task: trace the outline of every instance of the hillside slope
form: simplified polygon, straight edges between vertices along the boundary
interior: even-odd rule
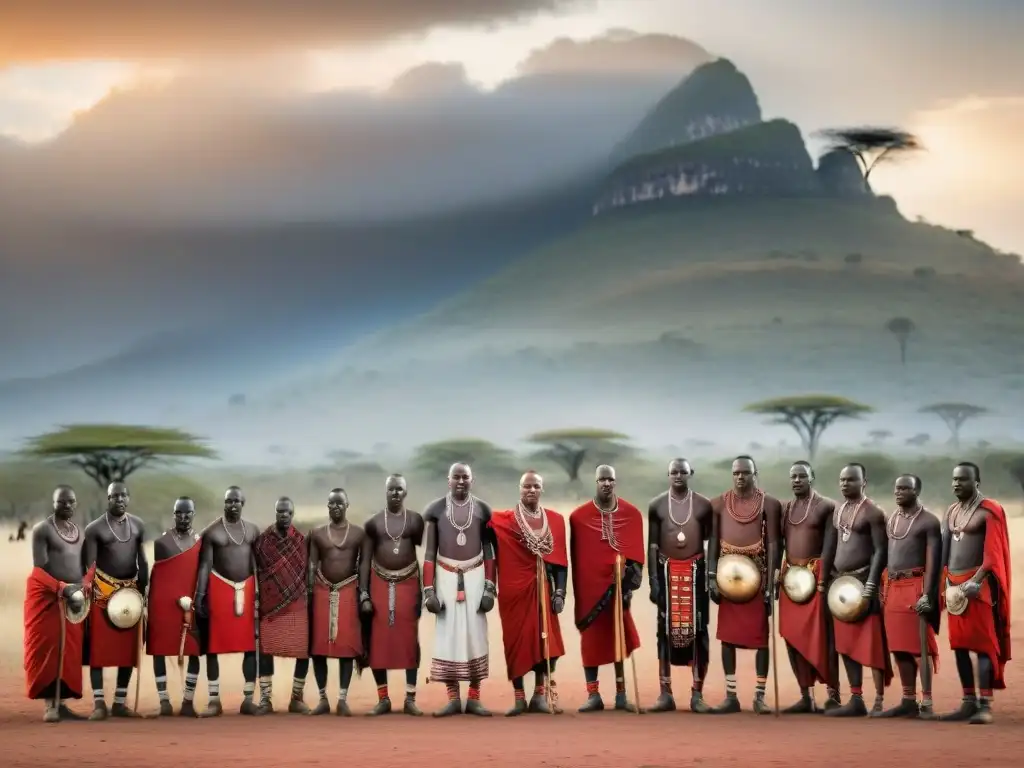
[[[333,370],[298,380],[255,406],[262,419],[273,413],[293,425],[336,420],[377,430],[401,429],[407,440],[456,432],[513,440],[533,428],[572,423],[605,424],[638,436],[664,436],[665,418],[676,419],[690,437],[747,424],[748,441],[762,422],[738,412],[745,402],[775,395],[819,391],[843,394],[874,405],[887,428],[920,423],[917,407],[936,400],[970,400],[1012,413],[1024,388],[1024,365],[1018,352],[1024,321],[1018,308],[1024,296],[1024,268],[1017,259],[944,229],[904,220],[890,200],[756,199],[653,204],[595,219],[575,234],[542,249],[424,315],[381,332],[344,351]],[[914,321],[903,367],[896,340],[884,327],[896,315]]]

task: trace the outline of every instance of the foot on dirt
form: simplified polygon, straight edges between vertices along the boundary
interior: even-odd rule
[[[828,697],[821,708],[817,710],[820,713],[827,713],[832,710],[839,708],[841,705],[841,700],[839,699],[837,693],[836,697]]]
[[[599,712],[604,710],[605,706],[603,700],[599,694],[592,694],[588,696],[587,702],[578,709],[579,713]]]
[[[200,714],[200,718],[207,718],[218,717],[223,714],[223,706],[219,698],[217,699],[211,699],[208,704],[205,710]]]
[[[877,718],[916,718],[919,712],[919,708],[916,699],[911,699],[903,698],[898,705],[878,713],[872,713],[870,717]]]
[[[406,697],[403,704],[403,714],[416,717],[422,717],[424,713],[417,705],[414,699]]]
[[[311,710],[302,699],[291,699],[288,708],[288,713],[297,714],[309,715]]]
[[[161,700],[159,707],[159,716],[173,716],[174,713],[172,703],[168,700]]]
[[[178,715],[182,717],[196,717],[197,715],[193,701],[183,701],[180,709]]]
[[[88,719],[91,721],[101,721],[106,720],[109,716],[108,708],[105,703],[100,702],[94,705],[94,708]]]
[[[61,704],[58,708],[58,713],[61,720],[82,721],[87,719],[87,717],[73,711],[65,704]]]
[[[676,711],[676,704],[671,694],[667,693],[662,693],[651,707],[646,710],[653,713]]]
[[[978,711],[978,703],[976,698],[970,697],[966,697],[962,699],[960,707],[955,711],[939,716],[940,721],[949,722],[968,722]]]
[[[725,714],[738,713],[742,711],[738,697],[735,695],[727,695],[724,701],[718,706],[712,709],[712,713],[717,714]]]
[[[825,716],[836,717],[865,717],[869,713],[861,696],[851,695],[849,701],[844,705],[826,710]]]
[[[60,716],[59,709],[55,706],[46,705],[44,712],[43,721],[47,723],[54,723],[59,722],[61,718]]]
[[[551,713],[546,696],[541,694],[535,694],[530,699],[528,707],[528,711],[532,713],[547,714],[551,714]]]
[[[616,694],[614,709],[617,711],[622,711],[634,713],[638,712],[637,708],[634,703],[630,702],[624,694]]]
[[[695,713],[704,714],[708,714],[712,712],[711,706],[706,703],[701,692],[697,691],[693,691],[691,694],[690,705],[690,710]]]
[[[992,724],[994,721],[990,706],[982,704],[974,715],[968,720],[969,724]]]
[[[336,706],[334,712],[336,716],[343,717],[352,717],[352,713],[346,701],[339,701]]]
[[[143,719],[143,716],[131,709],[125,704],[120,704],[116,703],[112,705],[110,712],[110,716],[114,718],[139,719]]]
[[[528,712],[528,706],[526,700],[515,699],[514,706],[505,712],[505,717],[514,717],[519,716]]]
[[[781,710],[781,714],[809,714],[817,711],[814,702],[810,697],[805,695],[800,698],[797,702]]]
[[[766,703],[763,695],[756,695],[752,703],[752,709],[755,714],[764,715],[773,713],[773,709]]]
[[[264,713],[260,706],[256,704],[253,700],[249,699],[250,700],[244,700],[240,707],[239,712],[241,715],[254,716],[262,716]]]
[[[448,717],[462,714],[462,707],[461,700],[456,698],[457,699],[450,699],[444,708],[433,713],[433,717]]]
[[[919,708],[918,719],[930,721],[933,720],[938,720],[938,716],[935,712],[932,704],[924,704],[922,703]]]
[[[491,717],[492,713],[488,710],[477,700],[473,699],[469,699],[466,703],[465,708],[465,714],[474,715],[480,717]]]
[[[318,716],[330,714],[331,708],[329,701],[326,697],[321,697],[316,706],[311,710],[310,714],[313,716]]]
[[[275,712],[274,706],[271,700],[267,699],[261,701],[258,708],[261,715],[267,715],[274,714]]]
[[[366,716],[371,716],[373,717],[388,714],[392,712],[392,704],[389,698],[382,698],[377,703],[370,711],[366,713]]]

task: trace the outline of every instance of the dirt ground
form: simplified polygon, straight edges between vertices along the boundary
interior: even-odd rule
[[[242,685],[239,656],[223,658],[221,690],[228,714],[217,720],[164,719],[44,724],[40,703],[25,701],[21,654],[21,599],[29,548],[3,543],[4,574],[22,573],[0,585],[0,633],[11,628],[0,640],[0,734],[3,738],[3,766],[45,766],[66,760],[78,766],[145,764],[152,768],[176,768],[184,761],[227,766],[314,765],[374,761],[383,768],[486,762],[492,765],[593,766],[789,766],[798,761],[834,766],[897,765],[940,759],[942,768],[977,765],[982,760],[993,766],[1019,765],[1024,745],[1024,659],[1008,665],[1008,691],[997,692],[994,726],[904,721],[834,721],[817,716],[759,717],[747,712],[730,716],[699,716],[686,712],[641,715],[610,712],[580,716],[575,710],[585,698],[577,635],[568,605],[561,621],[569,652],[555,675],[565,715],[500,718],[512,701],[510,685],[506,682],[497,612],[492,615],[491,677],[482,688],[483,703],[495,711],[495,718],[414,719],[398,714],[376,720],[359,716],[373,705],[376,691],[369,674],[353,681],[349,702],[358,716],[348,719],[280,714],[256,719],[237,715]],[[653,606],[646,600],[646,585],[633,606],[644,645],[635,655],[642,704],[652,703],[657,694]],[[938,710],[947,711],[958,705],[960,691],[951,654],[944,653],[933,689]],[[444,687],[424,681],[431,650],[432,623],[428,615],[422,625],[423,663],[418,700],[427,713],[444,704]],[[714,642],[706,695],[709,703],[718,703],[725,692],[717,646]],[[748,708],[754,685],[753,654],[742,653],[738,673],[741,701]],[[796,690],[781,642],[778,647],[780,700],[783,707],[794,699]],[[278,664],[274,696],[278,709],[286,708],[291,686],[291,664]],[[141,711],[153,712],[157,702],[148,658],[142,674]],[[688,702],[689,670],[679,669],[673,679],[678,704]],[[1024,521],[1014,520],[1011,532],[1020,565],[1024,565]],[[602,692],[609,704],[615,687],[610,668],[602,670]],[[172,662],[168,680],[174,702],[179,702],[181,682]],[[392,699],[401,700],[404,676],[392,673]],[[310,673],[306,691],[307,704],[316,701],[315,684]],[[887,693],[887,702],[894,705],[899,697],[898,681]],[[196,704],[205,707],[206,687],[201,678]],[[332,702],[337,694],[336,667],[328,688]],[[1017,599],[1015,615],[1021,616],[1024,600]],[[1020,647],[1020,631],[1014,632],[1015,649]],[[89,699],[74,708],[86,713]],[[1015,568],[1018,585],[1024,568]],[[107,679],[109,702],[113,679]],[[632,677],[626,669],[632,697]]]

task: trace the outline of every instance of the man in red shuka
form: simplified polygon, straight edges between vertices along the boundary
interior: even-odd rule
[[[578,710],[582,713],[604,710],[604,704],[599,692],[598,667],[613,662],[616,678],[615,709],[636,712],[636,705],[627,700],[624,675],[624,659],[640,646],[640,641],[630,610],[632,594],[642,583],[645,548],[642,513],[634,506],[615,495],[616,475],[614,468],[602,464],[595,471],[597,491],[594,499],[574,510],[570,515],[572,575],[576,625],[581,633],[581,652],[588,694],[587,702]],[[617,558],[621,558],[622,613],[625,638],[624,654],[618,659],[614,602],[617,588],[615,573]]]
[[[967,721],[973,724],[990,724],[993,720],[991,708],[993,689],[1005,690],[1004,668],[1011,657],[1010,619],[1012,571],[1006,514],[1000,504],[983,496],[980,490],[981,474],[977,464],[962,462],[953,469],[952,490],[958,501],[948,509],[943,527],[943,561],[946,571],[947,587],[959,588],[967,599],[966,609],[956,614],[950,613],[948,633],[963,691],[961,707],[956,711],[944,716],[942,720]],[[976,689],[971,652],[977,655],[978,677]]]
[[[930,675],[922,674],[922,700],[919,706],[916,697],[916,678],[920,665],[929,664],[934,672],[938,666],[938,648],[935,636],[939,628],[938,587],[941,568],[941,534],[939,519],[922,506],[919,499],[923,484],[918,476],[906,474],[896,478],[894,489],[897,508],[888,518],[886,527],[888,542],[887,568],[883,582],[883,618],[888,648],[894,656],[902,687],[902,699],[896,706],[874,716],[881,717],[907,717],[934,718]],[[925,629],[928,658],[922,658],[922,621]]]
[[[53,514],[32,529],[33,569],[28,577],[24,605],[24,663],[27,697],[33,700],[44,699],[44,722],[56,722],[62,719],[83,719],[66,707],[65,700],[82,698],[82,679],[84,619],[88,612],[87,596],[91,590],[91,573],[83,575],[82,558],[83,535],[73,519],[78,500],[70,486],[58,486],[53,492]]]
[[[565,521],[559,513],[542,507],[543,479],[538,473],[529,470],[520,480],[520,501],[515,509],[493,512],[489,525],[497,542],[497,583],[499,595],[498,605],[502,628],[507,671],[514,688],[514,705],[506,716],[516,716],[527,712],[550,713],[545,686],[550,686],[554,702],[553,680],[547,680],[549,665],[553,674],[557,659],[565,654],[558,616],[563,611],[568,570]],[[533,696],[527,705],[523,677],[529,671],[534,672],[535,684]]]

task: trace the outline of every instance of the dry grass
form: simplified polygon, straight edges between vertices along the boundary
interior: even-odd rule
[[[0,628],[0,679],[4,684],[19,685],[22,678],[22,609],[25,579],[32,565],[29,542],[8,543],[6,531],[0,530]],[[636,655],[642,693],[650,702],[656,694],[657,675],[654,639],[655,610],[648,600],[646,583],[634,603],[633,611],[644,645]],[[561,622],[567,648],[567,657],[561,662],[557,676],[564,694],[578,699],[582,678],[577,632],[572,625],[571,595]],[[490,679],[485,683],[484,694],[492,706],[499,707],[509,695],[501,647],[501,626],[495,611],[490,618],[492,644]],[[1007,510],[1014,516],[1010,523],[1014,562],[1014,577],[1018,584],[1024,575],[1024,510],[1017,505]],[[242,683],[239,660],[228,657],[222,664],[222,690],[230,703],[240,698]],[[957,689],[952,658],[942,666],[942,673],[936,681],[937,691],[950,704],[954,703]],[[275,677],[275,701],[285,706],[291,686],[292,663],[278,664]],[[373,700],[374,686],[368,675],[354,682],[351,697],[354,705],[361,707]],[[426,614],[420,628],[423,657],[421,676],[425,676],[432,650],[433,623]],[[147,660],[143,664],[142,692],[144,706],[155,706],[156,700],[152,670]],[[708,688],[709,699],[715,700],[720,694],[719,680],[721,675],[717,648],[713,648]],[[795,691],[780,645],[780,682],[784,699]],[[677,672],[677,689],[683,693],[688,686],[689,674]],[[306,702],[313,701],[315,686],[310,674]],[[741,654],[751,658],[741,661],[740,676],[752,663],[752,654]],[[329,686],[333,694],[337,684],[336,671],[333,667]],[[1024,609],[1024,596],[1015,599],[1015,610]],[[199,703],[205,701],[205,686],[200,683]],[[171,688],[177,687],[172,671]],[[113,680],[108,677],[107,688],[111,688]],[[396,674],[393,685],[400,683]],[[1015,678],[1013,665],[1009,673]],[[310,515],[307,520],[321,517]]]

